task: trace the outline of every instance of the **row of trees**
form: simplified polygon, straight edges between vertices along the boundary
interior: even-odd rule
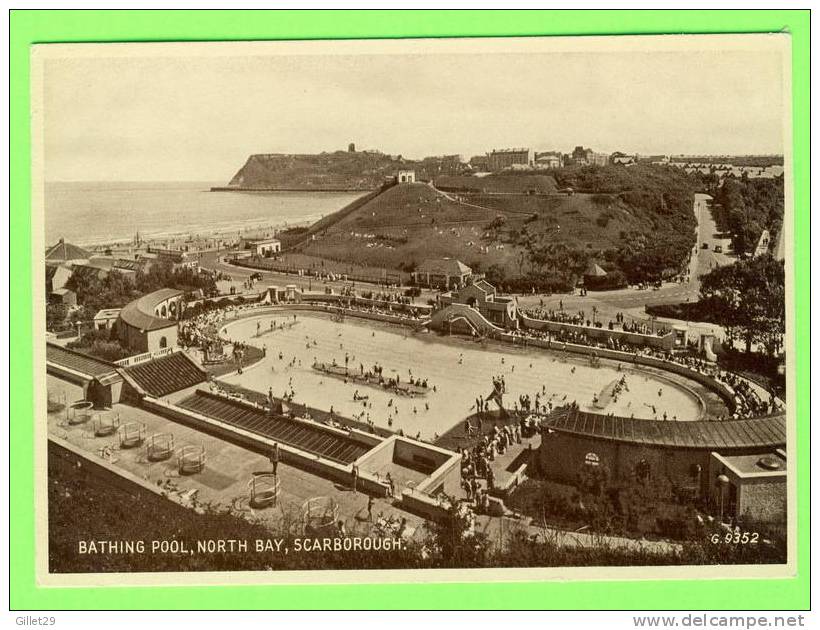
[[[656,281],[667,275],[676,273],[683,268],[694,245],[696,221],[693,210],[695,186],[693,181],[680,169],[649,165],[638,165],[631,168],[590,166],[582,168],[560,169],[554,174],[560,186],[572,188],[577,191],[591,193],[593,202],[601,206],[619,199],[643,227],[620,234],[621,246],[605,255],[613,270],[620,270],[631,284]]]
[[[784,182],[782,177],[770,179],[741,177],[724,179],[721,185],[713,190],[715,217],[719,229],[732,234],[734,253],[741,254],[748,253],[753,251],[764,229],[770,231],[772,238],[781,230],[784,213]]]
[[[174,270],[171,264],[159,262],[150,266],[147,271],[138,271],[132,278],[113,270],[103,275],[98,270],[86,268],[76,268],[65,286],[76,293],[78,303],[83,308],[75,314],[74,319],[86,320],[91,319],[100,309],[121,307],[140,296],[165,287],[188,291],[200,290],[206,295],[213,295],[217,293],[216,284],[212,275],[188,268]]]
[[[723,326],[729,340],[743,340],[747,352],[751,352],[753,343],[762,345],[768,355],[773,355],[781,350],[785,331],[785,274],[784,263],[775,259],[770,255],[764,255],[714,269],[701,279],[699,307],[704,312],[709,313],[710,320]]]

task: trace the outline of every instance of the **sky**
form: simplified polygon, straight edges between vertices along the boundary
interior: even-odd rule
[[[777,154],[783,152],[782,64],[778,54],[753,51],[497,53],[485,54],[274,55],[219,57],[155,57],[46,59],[43,104],[45,176],[46,181],[192,181],[227,182],[252,153],[312,153],[346,149],[350,141],[359,149],[374,149],[411,158],[459,152],[466,158],[497,148],[518,147],[569,152],[578,144],[597,151],[654,154]]]

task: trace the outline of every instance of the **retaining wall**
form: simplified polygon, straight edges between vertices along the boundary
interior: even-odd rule
[[[603,341],[609,338],[634,345],[643,345],[670,351],[674,349],[675,339],[675,332],[670,332],[663,336],[626,332],[618,330],[610,330],[606,327],[597,328],[578,325],[574,324],[534,319],[520,314],[520,319],[526,328],[540,331],[561,332],[573,332],[582,333],[591,339]]]

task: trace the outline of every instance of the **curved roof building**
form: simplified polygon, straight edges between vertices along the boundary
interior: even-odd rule
[[[600,468],[614,487],[624,488],[640,484],[652,483],[659,501],[673,503],[687,496],[703,509],[727,519],[747,519],[751,522],[784,523],[786,512],[786,418],[784,412],[753,418],[718,421],[682,421],[629,418],[586,412],[576,408],[558,408],[543,420],[538,462],[539,471],[550,481],[575,485],[582,471],[592,467]]]
[[[118,322],[118,329],[121,342],[128,347],[137,351],[150,352],[177,345],[177,320],[184,306],[183,299],[184,293],[176,289],[165,288],[145,295],[127,304],[120,312]]]

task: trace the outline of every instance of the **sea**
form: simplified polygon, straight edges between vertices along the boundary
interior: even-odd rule
[[[225,184],[218,182],[50,182],[45,184],[45,235],[47,245],[64,238],[68,242],[83,246],[94,246],[132,241],[138,232],[142,240],[155,240],[172,237],[201,236],[247,232],[312,223],[325,215],[340,209],[364,193],[282,192],[211,192],[209,188]]]

